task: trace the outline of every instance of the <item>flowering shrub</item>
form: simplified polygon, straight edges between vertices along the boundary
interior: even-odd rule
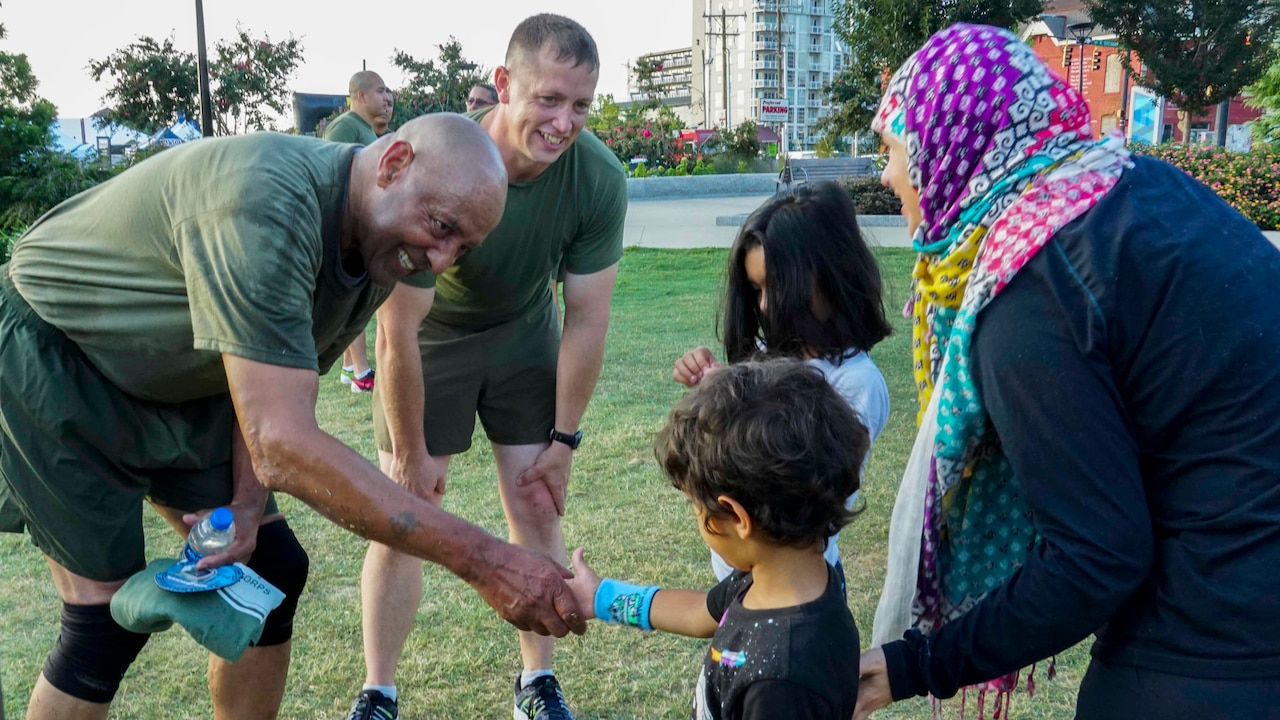
[[[675,142],[667,131],[646,120],[643,124],[631,125],[618,125],[611,128],[598,129],[594,132],[613,152],[622,163],[627,164],[633,158],[644,158],[649,167],[670,167],[676,164],[675,156],[677,152]]]
[[[1264,145],[1247,152],[1239,153],[1212,146],[1163,144],[1159,145],[1135,145],[1134,151],[1168,162],[1181,169],[1209,187],[1262,230],[1280,229],[1280,146]]]

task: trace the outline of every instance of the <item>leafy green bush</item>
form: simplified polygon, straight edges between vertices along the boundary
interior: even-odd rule
[[[0,230],[0,266],[9,261],[13,242],[20,236],[22,229],[16,227],[9,230]]]
[[[744,173],[766,173],[775,172],[775,161],[771,158],[766,159],[755,156],[744,156],[734,152],[725,152],[709,157],[710,163],[717,173],[723,174]]]
[[[1158,145],[1134,144],[1135,151],[1170,163],[1186,172],[1212,189],[1233,207],[1263,230],[1274,230],[1280,227],[1280,145],[1263,145],[1248,152],[1233,152],[1213,146],[1164,144]]]
[[[82,162],[55,149],[41,149],[24,155],[9,165],[7,173],[0,174],[0,213],[0,230],[27,226],[53,206],[74,195],[114,176],[134,163],[113,166],[95,161]]]
[[[859,215],[895,215],[901,212],[901,202],[893,193],[891,189],[881,184],[879,177],[859,177],[855,178],[845,176],[836,181],[850,196],[853,200]]]

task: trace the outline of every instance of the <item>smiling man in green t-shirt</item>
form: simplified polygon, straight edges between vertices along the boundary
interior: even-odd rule
[[[0,267],[0,531],[27,530],[44,555],[63,605],[62,632],[33,691],[27,718],[105,718],[121,678],[148,638],[116,625],[108,603],[126,579],[146,565],[141,506],[145,498],[181,533],[207,508],[226,504],[235,514],[236,540],[228,550],[201,560],[204,567],[243,561],[286,592],[286,603],[268,616],[261,640],[234,664],[211,658],[209,680],[216,718],[274,717],[285,686],[294,606],[307,576],[307,557],[267,494],[270,489],[294,495],[346,529],[441,565],[463,578],[516,627],[558,634],[585,629],[556,562],[497,539],[411,494],[318,427],[314,414],[319,379],[400,279],[418,271],[442,272],[482,241],[500,218],[508,183],[501,155],[474,122],[454,114],[415,120],[366,148],[271,133],[198,141],[160,154],[52,209],[15,243],[10,264]]]
[[[512,541],[566,560],[560,526],[573,450],[580,439],[579,425],[600,373],[626,210],[626,185],[621,165],[601,141],[583,129],[598,79],[599,57],[593,38],[577,22],[555,15],[538,15],[521,22],[511,38],[504,65],[494,72],[500,103],[471,114],[496,142],[511,178],[504,218],[485,243],[437,278],[425,274],[399,284],[379,315],[379,391],[375,397],[375,430],[383,470],[422,497],[441,502],[450,456],[469,449],[477,413],[492,444],[502,502]],[[375,542],[370,545],[361,579],[366,681],[349,717],[359,719],[394,717],[397,710],[394,671],[421,600],[422,562]],[[551,673],[553,639],[521,633],[522,672],[516,677],[514,717],[523,720],[570,720],[572,716]],[[560,327],[549,281],[562,265],[565,271],[563,331]]]

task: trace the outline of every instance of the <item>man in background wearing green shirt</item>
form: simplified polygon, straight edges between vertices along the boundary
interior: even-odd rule
[[[110,615],[109,602],[125,580],[145,566],[142,502],[148,499],[181,535],[208,508],[227,505],[235,514],[236,540],[227,551],[201,559],[202,568],[243,561],[286,594],[285,602],[268,616],[261,640],[233,664],[211,657],[208,678],[216,720],[275,718],[285,688],[295,606],[306,580],[308,559],[267,491],[292,494],[340,526],[409,554],[439,563],[471,584],[504,618],[521,628],[561,635],[585,630],[582,614],[563,580],[570,573],[544,556],[499,540],[404,489],[316,425],[315,407],[320,375],[329,368],[399,280],[415,272],[441,273],[497,226],[505,200],[507,177],[500,153],[476,123],[455,114],[414,120],[366,148],[274,133],[199,140],[163,153],[53,208],[15,242],[10,263],[0,267],[0,531],[27,531],[45,557],[62,605],[61,633],[34,687],[26,716],[31,720],[105,719],[121,679],[149,636],[126,631]]]
[[[393,94],[379,75],[371,71],[362,71],[354,74],[349,81],[349,110],[338,117],[325,128],[324,140],[369,146],[380,136],[387,132],[393,109]],[[375,386],[374,373],[368,362],[366,333],[362,330],[343,355],[339,378],[343,385],[349,386],[354,393],[371,392]]]
[[[442,500],[450,457],[469,449],[477,413],[492,444],[510,540],[566,562],[560,524],[573,451],[580,438],[579,425],[600,373],[626,210],[626,183],[621,165],[600,140],[583,129],[598,79],[599,58],[594,40],[579,23],[556,15],[538,15],[521,22],[512,36],[503,66],[494,71],[499,104],[471,113],[500,148],[510,178],[504,218],[485,243],[438,277],[425,274],[399,284],[378,316],[380,388],[374,399],[374,424],[382,467],[392,478],[438,505]],[[349,718],[383,720],[397,715],[394,672],[421,601],[423,572],[420,560],[374,541],[368,551],[361,580],[366,680]],[[518,720],[572,720],[551,668],[554,640],[525,632],[519,637],[524,671],[516,676],[514,717]],[[559,326],[549,282],[562,264],[565,270],[563,331]]]

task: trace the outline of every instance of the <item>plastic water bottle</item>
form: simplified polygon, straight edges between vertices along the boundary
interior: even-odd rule
[[[234,541],[235,533],[233,513],[227,507],[219,507],[193,527],[188,536],[187,546],[197,558],[219,553],[230,547]]]

